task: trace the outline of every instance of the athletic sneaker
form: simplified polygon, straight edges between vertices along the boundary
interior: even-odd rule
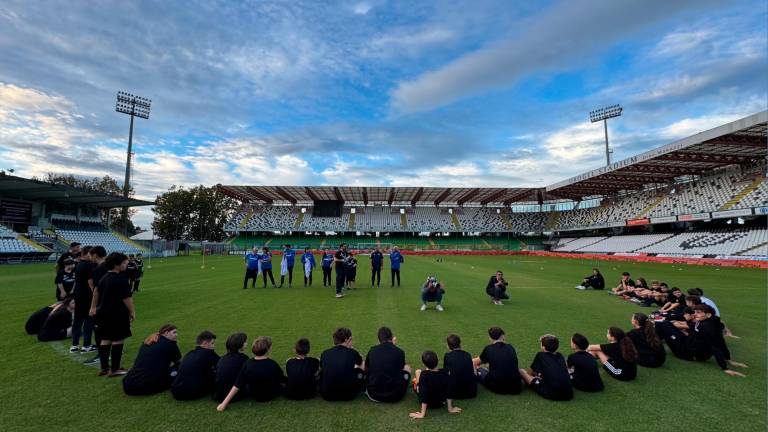
[[[80,349],[79,346],[71,346],[69,350],[69,353],[78,353]]]
[[[425,304],[423,304],[420,309],[420,311],[425,311],[427,309],[427,305]]]
[[[503,306],[504,304],[503,302],[499,300],[500,301],[495,302],[496,306],[497,305]]]
[[[128,372],[126,369],[120,368],[118,370],[110,372],[108,376],[109,377],[114,377],[123,376],[127,374]]]
[[[337,294],[334,296],[337,298],[343,298],[344,296],[344,294],[339,294],[341,293]]]
[[[578,286],[574,287],[579,290],[586,290],[586,287],[580,285]]]
[[[98,348],[92,345],[88,346],[83,346],[80,350],[81,353],[85,353],[94,352],[98,350]]]
[[[88,359],[84,361],[83,362],[84,365],[94,365],[99,363],[100,361],[100,359],[98,355],[96,355],[96,356],[90,359]]]
[[[441,312],[445,310],[444,309],[442,305],[438,304],[437,306],[436,304],[436,310]]]

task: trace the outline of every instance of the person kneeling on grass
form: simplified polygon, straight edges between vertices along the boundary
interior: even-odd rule
[[[582,280],[581,284],[576,286],[575,289],[585,290],[591,288],[597,290],[603,290],[605,287],[605,282],[603,277],[598,268],[592,268],[592,275],[586,277]]]
[[[37,336],[40,342],[45,342],[63,340],[71,336],[71,330],[73,319],[73,315],[75,308],[74,299],[69,297],[54,306],[51,312],[43,323]]]
[[[421,288],[421,297],[422,305],[420,309],[422,311],[426,311],[428,302],[436,302],[436,311],[443,311],[442,301],[443,295],[445,292],[443,284],[437,281],[437,279],[433,276],[429,276]]]
[[[202,331],[196,339],[196,348],[185,355],[179,368],[178,373],[171,387],[172,396],[178,400],[192,400],[211,396],[215,387],[216,367],[220,357],[214,352],[216,336],[209,331]]]
[[[334,347],[326,350],[321,354],[320,363],[321,372],[320,379],[320,393],[324,400],[331,401],[347,401],[355,399],[365,388],[365,377],[363,367],[363,360],[359,353],[352,347],[352,333],[350,329],[342,327],[337,329],[333,334]]]
[[[502,300],[509,299],[509,295],[505,292],[509,283],[503,278],[503,272],[500,270],[498,270],[495,275],[490,277],[486,287],[486,293],[491,297],[492,301],[495,305],[503,305]]]
[[[594,345],[590,345],[587,350],[591,354],[601,362],[605,371],[612,377],[622,381],[630,381],[636,379],[637,369],[637,351],[631,339],[625,335],[624,331],[617,327],[610,327],[607,332],[608,344]]]
[[[580,391],[589,392],[599,392],[604,390],[604,385],[600,376],[599,370],[593,356],[586,351],[589,346],[588,339],[579,333],[575,333],[571,339],[571,348],[575,351],[567,359],[572,386]]]
[[[450,351],[444,355],[444,360],[443,364],[444,368],[449,374],[451,378],[451,388],[449,394],[450,400],[475,398],[477,393],[477,376],[471,355],[467,352],[461,349],[461,340],[458,335],[452,334],[447,337],[446,341]]]
[[[499,327],[491,327],[488,331],[491,342],[483,351],[479,357],[473,359],[473,364],[475,365],[480,382],[487,388],[495,393],[504,394],[519,394],[522,388],[521,379],[519,372],[518,359],[515,348],[510,344],[505,343],[505,332]],[[487,364],[488,368],[480,367],[483,364]]]
[[[248,356],[243,353],[247,343],[247,334],[238,332],[229,336],[226,342],[227,353],[219,359],[216,367],[215,388],[213,399],[218,402],[222,402],[224,400],[235,383],[244,363],[248,360]],[[245,392],[241,392],[236,395],[233,401],[242,399],[246,396]]]
[[[723,336],[723,325],[709,305],[699,304],[694,307],[692,311],[687,308],[685,316],[687,322],[677,321],[672,322],[666,321],[656,323],[656,330],[660,337],[664,339],[676,357],[685,360],[707,361],[714,356],[721,369],[728,375],[745,377],[745,375],[728,367],[731,366],[744,368],[749,367],[745,364],[731,360],[730,352]]]
[[[449,413],[461,413],[461,408],[454,406],[452,399],[448,399],[450,384],[450,377],[443,371],[437,369],[438,363],[437,355],[432,351],[424,351],[421,358],[426,370],[417,369],[413,381],[414,390],[420,401],[421,411],[409,413],[409,417],[413,419],[421,419],[425,417],[428,408],[440,408],[446,404]]]
[[[319,360],[308,356],[310,349],[310,342],[307,338],[302,338],[297,341],[294,349],[296,356],[288,360],[286,364],[286,372],[287,378],[285,390],[285,396],[290,399],[297,400],[304,400],[313,398],[316,394],[317,388],[318,375],[320,364]]]
[[[176,326],[169,324],[165,324],[155,333],[146,338],[139,351],[133,366],[123,380],[123,389],[126,395],[151,395],[167,390],[171,385],[181,358],[181,353],[176,342],[178,334]]]
[[[573,399],[573,389],[570,380],[570,375],[564,358],[557,350],[559,347],[559,340],[553,335],[546,334],[540,338],[540,342],[541,350],[536,355],[531,365],[530,370],[520,369],[520,374],[524,382],[532,389],[541,396],[547,399],[555,401],[567,401]]]
[[[405,363],[405,354],[403,350],[396,346],[396,339],[393,335],[391,329],[387,327],[381,327],[378,332],[379,345],[371,347],[366,357],[364,366],[367,376],[366,393],[369,399],[375,402],[398,402],[404,397],[411,379],[411,367]]]
[[[217,411],[224,411],[228,405],[241,389],[245,390],[252,399],[259,402],[267,402],[273,400],[282,394],[286,378],[278,363],[268,357],[272,344],[271,338],[267,336],[260,336],[254,342],[252,348],[254,356],[244,364],[235,383],[222,403],[217,406]]]

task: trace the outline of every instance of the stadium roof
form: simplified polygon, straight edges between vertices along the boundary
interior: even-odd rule
[[[768,126],[768,111],[763,111],[671,143],[638,155],[625,159],[554,184],[546,188],[546,193],[564,198],[578,199],[588,196],[603,196],[620,191],[642,189],[645,185],[668,184],[679,176],[704,174],[714,169],[730,165],[754,163],[768,156],[768,144],[765,139]]]
[[[226,186],[218,184],[218,189],[223,193],[242,202],[261,204],[293,204],[327,200],[337,200],[349,202],[397,204],[401,203],[438,205],[443,203],[461,205],[469,204],[482,205],[508,205],[514,202],[534,197],[539,189],[533,188],[468,188],[426,187],[360,187],[338,186]]]
[[[61,185],[57,185],[41,181],[28,179],[0,173],[0,197],[28,200],[52,201],[104,208],[128,207],[154,205],[152,202],[128,198]]]

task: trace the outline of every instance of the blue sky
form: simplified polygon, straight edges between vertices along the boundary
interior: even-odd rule
[[[123,177],[128,117],[114,112],[115,93],[121,89],[153,99],[151,119],[136,121],[134,183],[139,197],[152,198],[172,185],[217,184],[452,186],[543,186],[604,164],[602,126],[587,122],[590,109],[617,103],[624,105],[624,116],[609,124],[616,160],[762,110],[766,109],[768,65],[768,7],[765,1],[693,1],[625,0],[617,2],[587,0],[526,2],[486,1],[391,2],[374,0],[354,2],[253,1],[149,2],[43,2],[5,1],[0,4],[0,169],[14,168],[23,177],[49,172]],[[141,226],[152,219],[147,208],[136,219]]]

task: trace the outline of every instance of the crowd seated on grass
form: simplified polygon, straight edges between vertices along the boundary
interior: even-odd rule
[[[268,336],[257,336],[250,346],[251,359],[243,353],[249,343],[245,333],[233,333],[226,341],[226,354],[221,357],[215,352],[217,336],[205,329],[196,337],[196,347],[182,358],[177,342],[177,327],[168,323],[143,341],[132,368],[126,371],[119,367],[123,340],[131,335],[123,327],[135,314],[126,272],[128,257],[114,252],[101,261],[97,255],[89,260],[74,251],[67,259],[76,259],[81,270],[87,267],[89,272],[76,278],[75,287],[84,280],[93,291],[91,314],[97,318],[96,336],[101,339],[96,360],[103,366],[99,376],[123,376],[123,389],[126,395],[137,396],[156,394],[168,390],[179,401],[209,398],[218,402],[217,411],[224,411],[231,404],[244,399],[265,403],[281,396],[293,400],[307,400],[319,395],[327,401],[348,401],[364,396],[376,403],[391,403],[401,401],[411,387],[418,400],[420,408],[408,415],[415,419],[425,418],[430,409],[447,409],[449,413],[461,413],[454,401],[475,398],[480,386],[496,394],[517,395],[527,388],[544,398],[555,401],[567,401],[574,398],[574,389],[586,393],[603,391],[604,387],[599,368],[608,376],[619,381],[642,379],[639,368],[654,369],[665,364],[667,348],[681,360],[703,362],[713,358],[724,373],[733,376],[746,376],[732,368],[747,368],[745,364],[733,361],[724,337],[729,333],[714,302],[699,288],[691,288],[685,297],[679,288],[654,280],[648,285],[643,278],[632,279],[628,272],[623,273],[618,284],[607,292],[621,298],[658,309],[651,314],[635,313],[627,321],[628,332],[618,325],[607,328],[605,343],[591,344],[583,334],[575,333],[569,339],[570,354],[566,357],[560,351],[560,339],[548,333],[538,339],[539,350],[528,368],[521,368],[517,352],[500,326],[488,329],[488,344],[476,358],[461,348],[461,338],[453,333],[446,337],[447,350],[441,368],[435,351],[424,351],[421,355],[422,366],[414,370],[405,361],[406,356],[391,328],[381,327],[377,334],[379,342],[363,356],[354,346],[351,329],[340,327],[332,335],[333,345],[316,358],[310,355],[310,341],[303,337],[295,343],[294,356],[282,365],[270,357],[274,341]],[[61,340],[70,337],[77,298],[67,297],[37,311],[26,322],[25,330],[44,342]],[[602,290],[605,284],[597,268],[585,279],[580,287]],[[487,284],[492,288],[507,287],[499,271]],[[111,350],[112,368],[108,369]],[[95,247],[83,251],[104,249]]]

